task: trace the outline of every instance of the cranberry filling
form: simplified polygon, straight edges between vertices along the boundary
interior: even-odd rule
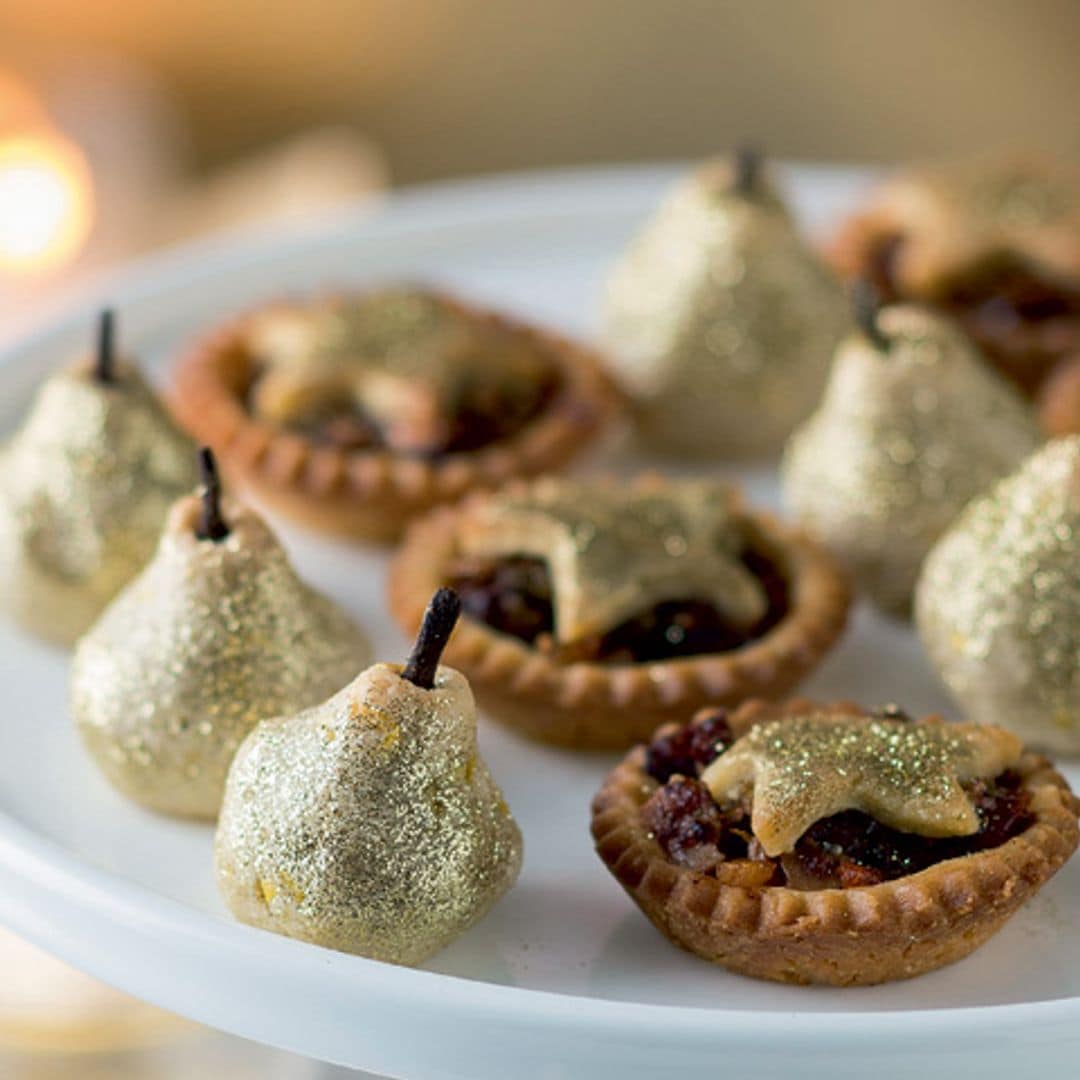
[[[642,808],[643,823],[672,860],[702,871],[714,872],[721,863],[737,860],[772,863],[772,873],[766,878],[755,872],[756,884],[785,884],[801,888],[853,887],[866,886],[916,873],[944,860],[996,847],[1025,830],[1033,823],[1029,797],[1018,774],[1008,770],[992,780],[977,780],[966,786],[980,819],[980,830],[972,836],[934,839],[897,831],[858,811],[846,811],[815,823],[800,839],[793,853],[774,860],[766,857],[750,832],[750,809],[741,803],[718,805],[697,777],[734,740],[722,709],[696,723],[658,736],[646,749],[646,771],[660,785]]]
[[[958,320],[970,337],[984,351],[996,368],[1025,391],[1033,394],[1060,358],[1080,347],[1080,289],[1041,279],[1013,259],[1002,258],[956,278],[938,302],[938,307]],[[867,254],[866,274],[887,303],[906,299],[897,279],[896,261],[905,239],[900,233],[882,238]]]
[[[762,636],[782,619],[788,608],[788,586],[778,568],[766,555],[748,550],[742,557],[743,564],[760,580],[768,601],[766,615],[747,631],[733,626],[712,604],[694,598],[662,602],[617,626],[603,636],[558,647],[551,637],[554,625],[553,600],[549,572],[543,560],[521,557],[492,560],[461,560],[450,572],[448,583],[460,594],[465,613],[498,631],[520,639],[565,661],[586,660],[620,663],[646,662],[735,650]]]

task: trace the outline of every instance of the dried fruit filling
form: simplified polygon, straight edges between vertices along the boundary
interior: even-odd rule
[[[616,663],[647,662],[735,650],[764,635],[783,618],[788,608],[788,588],[780,570],[766,555],[749,550],[742,555],[743,564],[758,578],[765,590],[768,604],[765,616],[747,631],[734,626],[711,604],[693,599],[674,599],[659,604],[610,630],[607,634],[566,645],[559,645],[553,640],[554,604],[550,577],[546,563],[541,559],[518,557],[497,560],[463,559],[451,569],[448,582],[460,595],[465,613],[502,633],[513,636],[564,661],[589,660]]]
[[[542,413],[555,395],[558,380],[553,376],[536,384],[530,392],[502,393],[477,386],[465,395],[452,416],[447,417],[440,436],[422,451],[409,450],[419,456],[437,457],[448,454],[473,451],[513,436]],[[342,400],[296,418],[289,426],[316,442],[342,450],[356,450],[382,448],[401,449],[390,445],[376,421],[350,400]],[[260,373],[257,366],[247,392],[249,410],[253,409],[252,400]]]
[[[1033,822],[1029,795],[1016,772],[1006,771],[992,780],[977,780],[965,785],[979,815],[980,830],[972,836],[933,839],[889,828],[862,811],[846,811],[816,822],[800,839],[792,853],[773,860],[764,854],[750,831],[750,807],[741,803],[719,805],[699,778],[704,769],[734,741],[723,710],[716,710],[694,724],[660,734],[646,749],[646,772],[659,785],[642,809],[644,823],[671,860],[700,871],[718,873],[723,866],[725,880],[813,889],[866,886],[916,873],[941,861],[996,847],[1027,829]]]

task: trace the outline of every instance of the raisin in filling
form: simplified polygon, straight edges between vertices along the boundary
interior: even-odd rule
[[[604,635],[561,646],[553,641],[554,615],[550,576],[544,560],[524,557],[460,560],[451,570],[447,581],[460,595],[465,613],[498,631],[517,638],[566,662],[584,660],[617,663],[638,663],[735,650],[764,635],[782,619],[788,610],[788,586],[777,565],[760,552],[746,551],[741,560],[762,584],[768,600],[766,614],[748,631],[733,626],[712,604],[694,599],[665,601],[622,623]]]
[[[1080,289],[1040,279],[1016,260],[1001,258],[952,281],[936,305],[955,318],[1000,372],[1029,394],[1033,394],[1061,357],[1080,348]],[[896,260],[905,240],[901,234],[882,238],[868,253],[866,274],[888,303],[906,299],[897,279]]]
[[[979,815],[980,831],[970,836],[934,839],[894,830],[859,811],[846,811],[817,822],[801,837],[793,852],[778,859],[767,858],[751,835],[749,807],[741,803],[719,806],[699,778],[704,769],[734,741],[721,709],[698,723],[659,735],[646,749],[646,773],[660,785],[642,808],[642,821],[671,860],[701,871],[715,873],[722,864],[755,864],[754,884],[785,884],[797,888],[860,887],[914,874],[942,861],[997,847],[1027,829],[1034,822],[1029,796],[1016,772],[1008,770],[992,780],[977,780],[965,785]],[[771,872],[763,878],[758,863],[770,863]]]
[[[423,457],[439,457],[447,454],[473,451],[513,436],[545,410],[556,394],[559,380],[553,375],[526,391],[513,394],[478,387],[465,396],[447,424],[445,437],[423,450],[400,451]],[[345,450],[386,448],[397,449],[389,444],[376,421],[350,402],[342,402],[297,418],[288,427],[319,444]],[[252,411],[253,392],[261,374],[257,364],[246,392],[246,406]]]

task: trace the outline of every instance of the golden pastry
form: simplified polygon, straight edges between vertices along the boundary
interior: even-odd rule
[[[96,355],[52,375],[38,391],[26,421],[0,453],[0,605],[26,630],[57,644],[71,645],[93,622],[112,598],[150,559],[170,504],[195,483],[195,446],[175,426],[137,369],[115,355],[112,311],[101,316]]]
[[[496,718],[542,741],[581,747],[622,747],[648,735],[659,723],[706,703],[735,703],[748,696],[781,696],[813,668],[841,634],[849,605],[846,584],[829,557],[803,535],[748,507],[723,483],[642,477],[635,481],[546,479],[508,487],[435,513],[412,527],[391,568],[390,606],[400,625],[409,632],[418,626],[426,596],[439,585],[450,584],[461,593],[466,615],[447,656],[468,674],[485,709]]]
[[[795,700],[782,705],[751,703],[732,713],[706,709],[691,723],[661,727],[648,746],[639,746],[609,775],[593,802],[592,830],[599,856],[646,915],[673,943],[742,974],[785,982],[866,985],[919,975],[960,959],[983,943],[1058,870],[1078,846],[1077,800],[1046,759],[1024,750],[1016,736],[995,727],[911,719],[894,706],[870,713],[848,703],[824,705]]]
[[[243,922],[319,945],[400,964],[417,964],[439,950],[483,916],[516,879],[521,863],[521,835],[476,746],[476,707],[464,676],[437,664],[461,607],[451,591],[442,589],[429,605],[414,652],[405,666],[376,663],[339,693],[304,712],[263,722],[244,742],[233,765],[217,834],[216,859],[219,887],[233,914]]]
[[[991,364],[1028,394],[1035,394],[1065,358],[1080,351],[1080,171],[1034,158],[951,162],[902,172],[884,185],[868,208],[845,223],[833,247],[833,261],[844,276],[872,279],[888,300],[907,300],[932,305],[959,322]]]
[[[791,439],[781,468],[785,500],[800,522],[848,566],[858,584],[884,609],[906,614],[923,557],[967,502],[1011,470],[1039,444],[1039,432],[1031,409],[1010,386],[980,362],[971,345],[947,320],[928,311],[904,305],[877,310],[864,303],[861,330],[840,345],[824,400],[815,414]]]
[[[1050,442],[990,492],[973,502],[931,551],[918,584],[916,608],[918,629],[929,655],[958,702],[972,718],[1011,729],[1029,743],[1063,753],[1080,754],[1080,435]]]
[[[212,454],[203,450],[204,485],[201,497],[187,495],[174,504],[156,554],[141,574],[126,587],[77,646],[72,675],[72,712],[83,741],[107,779],[123,794],[150,809],[175,816],[211,819],[217,817],[229,764],[240,743],[260,720],[313,705],[344,685],[370,654],[366,636],[337,606],[300,580],[281,546],[262,518],[244,504],[220,498]]]
[[[544,472],[560,466],[591,440],[612,414],[617,399],[596,355],[563,339],[428,290],[401,287],[260,308],[209,336],[184,359],[177,373],[176,404],[182,419],[205,441],[219,448],[224,464],[272,506],[317,527],[365,539],[394,540],[410,518],[434,505],[514,476]]]
[[[731,162],[710,162],[681,183],[625,253],[612,275],[606,303],[605,333],[620,380],[631,395],[640,432],[649,445],[666,452],[695,458],[776,453],[791,430],[813,410],[824,386],[833,350],[851,323],[842,288],[801,238],[783,203],[752,154],[743,151]]]

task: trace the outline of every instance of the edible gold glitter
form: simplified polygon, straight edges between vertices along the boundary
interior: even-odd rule
[[[365,636],[338,607],[300,581],[270,529],[252,510],[227,498],[222,511],[231,532],[220,542],[196,537],[200,500],[190,495],[175,504],[156,554],[145,570],[121,593],[77,647],[72,674],[72,711],[82,738],[107,778],[123,793],[146,807],[168,814],[213,819],[219,808],[229,764],[238,746],[258,721],[309,706],[341,688],[371,656]]]
[[[928,653],[953,694],[973,718],[1012,729],[1032,744],[1063,753],[1080,753],[1080,435],[1052,441],[991,492],[973,503],[931,552],[918,586],[916,610],[918,627]]]
[[[550,372],[550,362],[526,336],[503,330],[496,322],[479,320],[434,294],[414,289],[385,289],[359,296],[330,298],[303,306],[273,308],[254,317],[249,328],[249,344],[263,371],[252,392],[255,412],[276,423],[303,422],[328,407],[355,406],[377,423],[391,445],[403,449],[426,449],[447,435],[448,425],[479,386],[496,401],[523,389],[532,394]]]
[[[757,725],[710,765],[701,778],[717,801],[735,800],[752,789],[751,829],[770,857],[790,852],[806,830],[817,821],[848,809],[861,810],[889,827],[930,837],[970,835],[978,830],[979,818],[960,781],[997,775],[1016,762],[1022,750],[1018,738],[1004,731],[973,724],[916,723],[882,718],[815,712]]]
[[[698,171],[678,187],[629,248],[613,272],[606,299],[605,330],[618,374],[634,398],[641,434],[659,449],[688,456],[755,455],[777,451],[794,426],[812,411],[824,385],[834,348],[851,323],[842,289],[800,237],[778,197],[763,179],[749,196],[734,190],[730,166],[715,162]]]
[[[261,724],[242,745],[231,771],[216,838],[217,879],[228,906],[240,921],[320,945],[401,964],[416,964],[448,944],[483,915],[516,880],[522,857],[521,834],[477,749],[475,704],[467,681],[454,670],[440,666],[432,690],[424,690],[400,677],[400,667],[377,663],[330,700],[307,711]],[[398,740],[386,740],[389,729],[401,732]],[[323,735],[327,727],[336,733],[331,741]]]
[[[1016,467],[1039,443],[1039,431],[1029,404],[983,363],[961,333],[946,319],[914,307],[900,306],[883,309],[878,323],[890,346],[881,352],[860,334],[841,345],[821,407],[790,441],[781,469],[785,499],[800,521],[847,565],[857,582],[881,607],[906,614],[922,561],[931,547],[969,500]]]
[[[86,361],[54,375],[41,386],[24,425],[0,453],[0,604],[26,629],[57,644],[71,645],[93,622],[110,600],[151,558],[171,503],[196,483],[196,447],[174,425],[140,374],[127,364],[119,365],[114,382],[103,383],[94,378]]]
[[[528,555],[546,560],[553,586],[556,640],[566,643],[604,632],[663,600],[707,599],[739,626],[751,626],[763,616],[768,604],[761,583],[738,559],[745,545],[738,500],[733,490],[722,483],[699,481],[640,482],[629,486],[550,478],[534,483],[522,493],[495,495],[464,519],[458,541],[465,554],[495,556]]]

